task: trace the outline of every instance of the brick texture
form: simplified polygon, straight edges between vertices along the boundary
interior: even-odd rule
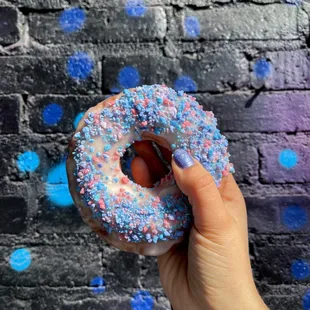
[[[0,277],[0,309],[102,309],[109,310],[144,309],[146,304],[133,307],[134,296],[145,290],[152,296],[154,310],[171,310],[170,304],[162,289],[156,259],[118,251],[101,240],[82,220],[77,209],[71,204],[64,167],[69,140],[81,115],[91,107],[125,88],[146,84],[164,83],[179,90],[185,90],[195,96],[205,109],[213,111],[218,121],[218,127],[229,140],[229,151],[236,170],[235,178],[245,196],[247,207],[251,260],[258,289],[271,310],[302,309],[310,278],[309,230],[310,212],[309,186],[310,182],[310,94],[309,59],[310,13],[309,4],[296,1],[257,0],[233,2],[226,0],[114,0],[107,1],[82,0],[7,0],[0,3]],[[40,162],[32,162],[33,158],[26,158],[29,171],[21,171],[18,161],[25,152],[35,152]],[[17,249],[30,250],[30,262],[13,259]],[[59,169],[51,186],[48,177],[55,168]],[[70,199],[64,206],[60,202],[65,199]]]

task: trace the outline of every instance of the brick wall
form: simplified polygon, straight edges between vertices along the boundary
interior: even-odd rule
[[[142,84],[165,83],[169,86],[195,94],[206,109],[213,110],[217,117],[221,129],[229,139],[232,159],[236,167],[236,178],[246,198],[248,207],[251,257],[255,276],[260,292],[271,309],[310,309],[310,249],[309,245],[310,235],[310,82],[309,25],[310,3],[299,0],[256,0],[244,2],[224,0],[103,0],[0,0],[0,275],[0,309],[171,309],[160,285],[155,259],[119,252],[100,241],[81,220],[69,194],[64,166],[67,142],[82,113],[112,93]]]

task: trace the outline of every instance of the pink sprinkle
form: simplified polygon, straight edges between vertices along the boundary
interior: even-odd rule
[[[129,181],[128,177],[124,176],[123,178],[122,176],[121,182],[124,184],[128,184],[129,182]]]
[[[144,225],[143,231],[145,234],[148,230],[149,229],[145,226]]]
[[[85,189],[83,187],[80,191],[80,194],[84,194],[85,193]]]
[[[229,175],[229,172],[225,170],[223,172],[223,176],[225,177]]]
[[[145,121],[141,122],[142,127],[143,126],[146,126],[148,124],[147,121]]]

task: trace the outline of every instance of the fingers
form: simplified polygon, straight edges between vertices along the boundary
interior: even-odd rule
[[[183,193],[188,196],[190,202],[193,208],[194,222],[195,226],[200,233],[207,238],[210,233],[217,233],[229,225],[232,219],[223,202],[220,193],[215,184],[213,178],[201,164],[193,159],[186,151],[178,149],[174,152],[172,166],[176,181]]]
[[[144,141],[139,142],[135,142],[134,147],[139,157],[143,158],[148,167],[150,173],[153,181],[153,185],[155,183],[163,177],[169,172],[167,168],[161,160],[153,146],[151,141],[144,140]]]
[[[131,165],[132,175],[135,183],[136,183],[144,187],[151,188],[153,187],[153,183],[151,175],[147,165],[143,159],[139,157],[135,157],[132,161]]]

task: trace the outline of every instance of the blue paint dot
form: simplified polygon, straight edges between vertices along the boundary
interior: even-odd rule
[[[71,77],[78,80],[82,79],[82,80],[87,78],[91,73],[94,67],[94,63],[90,56],[86,53],[82,52],[77,52],[75,53],[69,57],[69,59],[67,63],[67,71],[70,77]]]
[[[73,124],[75,129],[77,128],[80,121],[83,117],[85,113],[84,112],[80,112],[75,118]]]
[[[66,9],[61,15],[59,19],[59,24],[61,28],[64,32],[71,33],[77,31],[82,28],[86,18],[86,15],[83,9],[77,8],[73,8],[69,9]]]
[[[119,72],[118,79],[119,84],[124,88],[134,88],[138,86],[140,82],[140,75],[138,71],[134,67],[128,66],[126,67],[125,67]]]
[[[284,167],[288,169],[295,167],[298,162],[298,157],[295,151],[294,151],[290,149],[285,149],[281,151],[278,158],[280,164]]]
[[[191,77],[187,76],[180,76],[175,82],[175,83],[174,87],[176,91],[194,92],[197,91],[197,85],[193,79]]]
[[[256,61],[254,65],[254,73],[257,79],[266,79],[271,73],[272,67],[270,62],[265,59],[260,59]]]
[[[146,6],[144,5],[144,1],[142,0],[127,0],[125,8],[127,15],[133,17],[142,17],[145,13],[147,10]]]
[[[47,176],[46,191],[48,197],[56,206],[61,207],[68,207],[74,204],[68,187],[68,182],[65,163],[62,163],[51,169]]]
[[[283,212],[283,217],[282,215],[283,222],[285,226],[292,230],[297,230],[302,228],[307,222],[308,218],[306,210],[302,207],[298,205],[289,205]]]
[[[92,288],[92,292],[96,294],[99,294],[104,292],[106,287],[105,280],[101,277],[96,277],[91,280],[90,285]]]
[[[285,1],[288,5],[299,6],[301,5],[303,0],[285,0]]]
[[[17,166],[20,171],[24,173],[27,172],[34,172],[38,167],[40,163],[40,160],[38,155],[36,152],[28,151],[19,155],[17,159]]]
[[[31,254],[29,250],[25,248],[15,250],[10,256],[10,260],[9,261],[11,268],[15,270],[16,271],[20,272],[25,270],[30,266],[31,262]]]
[[[307,290],[302,299],[302,303],[303,307],[304,310],[310,310],[310,290]]]
[[[296,260],[292,263],[291,267],[291,271],[294,278],[294,279],[299,280],[303,280],[309,277],[310,275],[310,267],[308,263],[306,261],[302,260]]]
[[[197,17],[191,16],[187,17],[185,19],[184,25],[185,23],[185,28],[187,36],[192,37],[196,37],[200,35],[200,23]]]
[[[63,115],[63,107],[55,103],[51,103],[45,107],[42,113],[42,117],[45,124],[51,126],[56,125],[61,119]]]
[[[151,294],[147,291],[138,291],[134,296],[131,301],[131,306],[133,310],[152,310],[154,306],[154,300]]]

